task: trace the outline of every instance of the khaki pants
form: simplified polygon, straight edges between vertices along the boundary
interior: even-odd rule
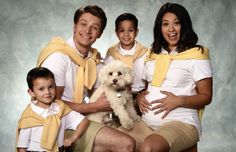
[[[198,131],[195,126],[177,121],[173,121],[166,123],[158,128],[157,130],[154,130],[149,127],[142,121],[135,123],[134,128],[130,131],[124,130],[126,129],[119,128],[119,130],[128,134],[133,137],[136,141],[136,145],[137,145],[136,149],[138,150],[140,145],[144,140],[147,137],[152,134],[157,134],[161,136],[169,143],[170,147],[170,152],[178,152],[189,148],[196,144],[199,140],[199,136]]]
[[[81,137],[74,142],[71,147],[70,147],[65,151],[76,152],[91,152],[92,150],[94,140],[99,130],[103,127],[105,126],[102,124],[91,121],[90,122],[89,126],[86,130]],[[65,136],[69,136],[73,134],[74,131],[70,130],[68,130],[65,132]]]

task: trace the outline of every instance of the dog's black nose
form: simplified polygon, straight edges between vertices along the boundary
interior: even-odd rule
[[[117,83],[118,80],[117,79],[113,79],[113,82],[116,83]]]

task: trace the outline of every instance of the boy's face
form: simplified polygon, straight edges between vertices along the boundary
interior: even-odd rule
[[[100,37],[102,33],[101,30],[101,20],[97,17],[89,13],[84,13],[84,15],[83,13],[76,24],[75,23],[73,28],[74,30],[74,38],[76,45],[77,49],[81,51],[87,50],[90,49],[91,45],[96,41],[96,39]]]
[[[36,98],[37,102],[36,106],[37,105],[42,108],[49,108],[50,104],[54,101],[56,94],[56,87],[54,81],[55,80],[51,78],[47,79],[43,78],[39,78],[33,81],[33,90],[29,89],[28,92],[31,96],[31,97]]]
[[[122,48],[128,50],[132,48],[134,44],[135,39],[138,33],[138,29],[135,29],[133,22],[129,20],[125,20],[121,22],[120,22],[117,29],[116,34],[121,44]]]

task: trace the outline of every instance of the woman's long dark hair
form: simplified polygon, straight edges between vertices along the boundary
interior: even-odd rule
[[[186,50],[197,46],[202,48],[201,46],[197,45],[196,44],[198,40],[198,36],[197,35],[194,31],[192,27],[192,23],[189,14],[186,9],[182,6],[178,4],[172,3],[165,3],[160,9],[156,17],[155,23],[153,31],[154,37],[154,41],[152,44],[152,52],[159,54],[161,51],[161,49],[162,47],[168,50],[169,50],[167,41],[164,38],[162,34],[161,28],[162,26],[162,19],[165,13],[166,14],[168,12],[173,13],[176,15],[181,25],[180,35],[180,39],[177,45],[177,48],[178,52],[182,52]]]

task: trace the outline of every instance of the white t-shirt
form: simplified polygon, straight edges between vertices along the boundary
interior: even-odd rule
[[[145,84],[142,78],[143,72],[145,67],[144,64],[146,58],[146,54],[148,53],[146,53],[141,57],[139,58],[134,61],[133,66],[134,80],[132,86],[132,90],[133,92],[137,92],[143,90],[145,88]],[[118,50],[121,55],[134,55],[136,51],[136,41],[135,44],[131,50],[126,50],[122,48],[120,44],[119,45],[119,50]],[[117,60],[112,57],[113,56],[108,56],[107,58],[106,56],[104,63],[105,61],[105,65],[106,64],[113,62],[115,60]]]
[[[146,99],[151,102],[151,101],[165,97],[160,91],[161,90],[168,91],[176,95],[189,95],[189,96],[197,94],[196,89],[196,82],[202,79],[212,77],[212,68],[209,60],[197,60],[191,59],[193,60],[172,60],[169,67],[166,77],[162,83],[161,87],[152,86],[151,83],[153,76],[155,65],[155,60],[147,62],[143,78],[149,82],[148,89],[149,93],[150,94],[146,95]],[[201,136],[201,127],[197,109],[185,108],[180,107],[173,110],[163,119],[161,117],[163,116],[164,112],[154,115],[154,111],[150,111],[142,115],[143,121],[149,126],[154,129],[157,129],[161,125],[166,122],[173,120],[184,122],[196,126]],[[172,51],[171,55],[172,54],[176,54],[178,52]],[[162,53],[166,53],[168,52],[162,49]]]
[[[40,66],[45,67],[52,71],[55,77],[56,86],[63,86],[65,87],[61,99],[67,101],[71,102],[73,99],[73,94],[75,86],[76,77],[76,73],[78,65],[73,62],[69,57],[68,55],[61,53],[56,52],[54,53],[53,53],[49,56],[47,58],[42,64],[42,65]],[[67,40],[67,43],[72,47],[76,49],[73,38],[72,36],[71,38]],[[100,64],[98,65],[97,66],[97,74],[100,69],[101,69],[102,65]],[[86,87],[85,89],[84,87],[84,97],[88,96]],[[78,55],[83,56],[78,52],[80,51],[77,51]],[[92,56],[91,55],[89,51],[88,57]],[[97,83],[96,82],[97,85],[96,86],[99,84]]]
[[[43,126],[39,126],[41,127],[34,127],[25,129],[21,129],[19,133],[19,137],[17,145],[17,147],[22,148],[27,148],[27,151],[46,151],[46,150],[41,148],[41,138],[43,130]],[[84,116],[77,112],[73,111],[72,111],[69,113],[61,119],[61,124],[57,140],[58,144],[59,147],[63,146],[64,137],[64,133],[66,129],[69,129],[76,130],[77,127],[84,118]],[[45,118],[48,116],[55,114],[59,112],[60,108],[58,104],[54,102],[50,105],[49,109],[45,109],[37,106],[34,104],[38,101],[32,101],[30,105],[30,106],[34,112]]]

